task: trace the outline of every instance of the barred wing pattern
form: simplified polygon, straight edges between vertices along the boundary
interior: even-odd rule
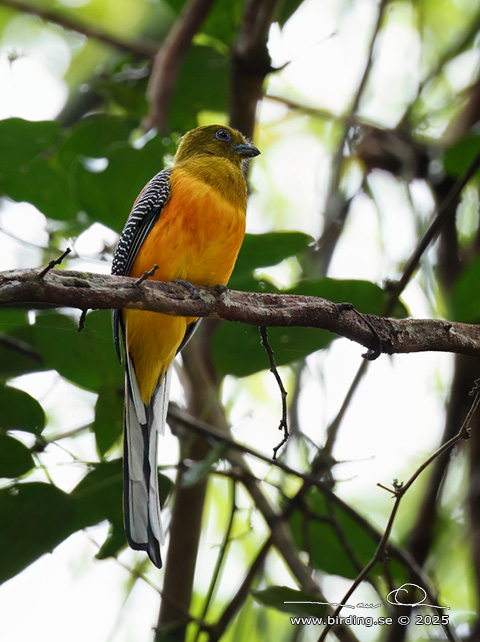
[[[113,275],[127,276],[131,270],[139,250],[160,216],[163,209],[170,197],[170,182],[171,170],[165,169],[158,173],[145,187],[136,200],[121,236],[113,258],[111,271]],[[114,339],[117,356],[121,360],[119,332],[119,326],[121,322],[120,313],[117,309],[112,314],[112,320]]]

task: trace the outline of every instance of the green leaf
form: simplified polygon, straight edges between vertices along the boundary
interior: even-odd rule
[[[27,447],[17,440],[9,436],[0,433],[0,478],[15,478],[27,473],[34,467],[34,461],[30,452]]]
[[[58,220],[69,220],[76,217],[77,209],[71,194],[64,167],[56,162],[54,146],[56,142],[61,140],[62,133],[59,124],[53,121],[32,122],[15,118],[0,121],[0,191],[13,200],[19,202],[25,201],[31,203],[47,216]]]
[[[57,121],[38,121],[34,122],[18,118],[0,120],[0,180],[4,172],[8,174],[22,166],[28,164],[37,156],[48,150],[54,143],[60,132],[60,127]]]
[[[69,495],[49,484],[39,483],[27,483],[0,490],[0,516],[2,523],[9,524],[9,528],[0,529],[0,549],[9,553],[3,557],[0,567],[0,583],[19,572],[43,554],[50,551],[70,535],[78,530],[109,520],[111,524],[111,531],[98,556],[104,557],[115,554],[127,544],[123,529],[123,513],[122,506],[123,476],[121,459],[95,464]],[[162,504],[172,488],[172,482],[165,476],[159,474],[159,485]],[[4,451],[4,440],[11,438],[0,437],[0,456]]]
[[[466,135],[457,140],[449,147],[445,151],[443,155],[443,166],[446,172],[454,177],[458,177],[464,174],[470,166],[480,151],[480,133],[474,132]]]
[[[383,315],[387,298],[386,293],[380,286],[367,280],[322,278],[315,280],[303,280],[290,289],[283,291],[287,294],[298,294],[319,297],[338,303],[347,302],[352,304],[359,312],[378,315]],[[391,316],[400,317],[408,316],[408,310],[402,302],[398,301]]]
[[[95,407],[95,419],[91,428],[95,434],[97,448],[102,457],[118,441],[122,434],[123,424],[123,388],[108,387],[101,389]]]
[[[74,489],[70,495],[75,507],[74,528],[76,530],[95,525],[105,520],[110,522],[109,534],[96,557],[100,559],[117,555],[127,544],[123,523],[123,508],[122,504],[123,492],[123,478],[122,459],[120,458],[107,462],[103,462],[94,466]]]
[[[227,45],[232,45],[236,38],[238,33],[238,28],[241,22],[244,6],[244,0],[216,0],[214,11],[210,11],[206,19],[201,27],[201,33],[212,37],[222,42]]]
[[[117,458],[113,460],[92,465],[90,470],[84,478],[79,482],[70,495],[75,504],[76,509],[75,514],[76,529],[84,528],[98,523],[106,519],[114,523],[118,521],[123,524],[122,496],[123,490],[123,473],[122,458]],[[170,479],[163,474],[159,474],[159,491],[161,504],[164,504],[173,485]]]
[[[89,314],[86,320],[85,329],[79,333],[77,323],[70,318],[62,314],[51,312],[37,315],[36,323],[33,327],[35,347],[42,357],[47,368],[54,369],[67,379],[89,390],[98,391],[108,387],[121,387],[123,383],[123,373],[116,360],[112,344],[110,316],[108,311],[96,311]]]
[[[326,612],[326,605],[319,603],[319,598],[308,593],[302,590],[298,590],[283,586],[272,586],[262,590],[253,590],[251,592],[255,600],[261,604],[268,607],[272,607],[280,611],[300,616],[322,617]],[[285,602],[297,602],[295,603],[289,603],[285,604]]]
[[[68,495],[51,484],[39,483],[23,483],[0,491],[0,513],[2,524],[8,524],[10,527],[0,529],[0,549],[4,552],[0,566],[0,583],[14,576],[42,555],[51,551],[72,533],[73,505]]]
[[[84,478],[79,482],[70,495],[75,507],[74,528],[77,530],[92,526],[106,519],[114,523],[123,521],[122,497],[123,489],[123,481],[122,460],[120,458],[94,465]]]
[[[22,326],[28,325],[28,310],[17,308],[2,308],[0,315],[0,334],[6,333]]]
[[[453,290],[451,303],[453,320],[469,323],[477,323],[480,319],[480,304],[479,297],[475,296],[477,290],[480,277],[480,256],[476,256],[465,268],[457,279]]]
[[[110,522],[109,531],[107,537],[95,557],[98,559],[105,559],[109,557],[116,557],[123,548],[125,548],[126,543],[126,539],[123,521]]]
[[[260,342],[260,334],[257,326],[229,323],[221,324],[213,336],[212,345],[212,355],[217,372],[222,377],[229,373],[240,378],[270,368],[268,357]],[[269,340],[275,355],[275,359],[278,366],[288,364],[301,359],[318,350],[326,348],[335,337],[331,332],[312,328],[285,328],[275,327],[268,329]]]
[[[129,136],[136,125],[136,121],[130,118],[123,117],[110,114],[94,114],[84,118],[67,131],[64,138],[57,151],[57,161],[61,166],[66,167],[79,157],[101,158],[105,157],[107,152],[112,145],[119,142],[128,143]]]
[[[0,175],[0,191],[16,202],[26,201],[38,208],[44,215],[54,219],[65,220],[75,218],[77,214],[77,208],[72,198],[66,174],[59,168],[54,166],[52,161],[37,155],[28,163]]]
[[[34,345],[33,326],[26,325],[15,329],[6,334],[0,333],[0,379],[8,379],[28,373],[41,371],[46,369],[41,356],[36,350]]]
[[[227,57],[210,47],[193,45],[189,50],[183,61],[172,98],[169,114],[169,123],[170,131],[178,132],[182,134],[198,125],[197,116],[200,111],[208,111],[227,114],[228,106],[230,82],[230,62]]]
[[[108,556],[115,555],[126,545],[126,538],[124,533],[122,500],[123,492],[123,477],[122,460],[120,458],[94,465],[88,473],[72,492],[70,496],[75,507],[75,515],[73,525],[75,531],[108,520],[111,524],[110,532],[97,557],[101,559]],[[160,500],[163,505],[172,487],[172,481],[160,473],[159,478],[159,486]]]
[[[313,238],[300,232],[273,232],[261,234],[246,234],[229,283],[231,289],[252,291],[252,285],[255,291],[266,291],[266,288],[260,287],[258,280],[253,278],[253,274],[256,269],[276,265],[285,259],[306,250],[313,242]]]
[[[45,414],[40,404],[26,392],[15,388],[0,385],[0,431],[15,430],[30,432],[39,436],[45,426]]]
[[[340,505],[332,502],[328,503],[326,497],[317,488],[313,488],[306,497],[305,502],[306,510],[294,512],[290,520],[290,525],[294,539],[300,551],[307,551],[310,557],[310,564],[315,568],[331,574],[353,579],[357,576],[359,571],[371,560],[375,552],[380,536],[374,536],[370,529],[360,522],[349,512]],[[382,565],[377,565],[377,569]]]
[[[112,101],[128,114],[135,117],[138,123],[148,114],[148,105],[146,97],[147,81],[147,77],[139,79],[132,83],[128,83],[123,80],[119,81],[113,76],[96,79],[93,85],[94,90],[107,99]]]
[[[127,144],[119,144],[104,151],[109,164],[104,171],[97,172],[91,171],[86,165],[84,159],[78,158],[71,166],[71,175],[75,193],[81,208],[87,212],[91,219],[98,221],[119,232],[123,229],[131,209],[137,197],[148,181],[163,168],[163,158],[167,148],[158,135],[152,139],[140,150],[135,149]]]

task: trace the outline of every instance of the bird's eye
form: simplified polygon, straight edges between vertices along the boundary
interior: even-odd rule
[[[225,129],[218,129],[215,135],[218,140],[224,142],[228,142],[231,140],[231,136],[230,132]]]

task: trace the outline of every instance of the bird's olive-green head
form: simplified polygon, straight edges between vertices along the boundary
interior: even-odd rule
[[[198,156],[211,156],[225,159],[230,161],[239,167],[245,159],[251,158],[260,154],[259,150],[245,139],[245,137],[238,131],[227,126],[219,125],[210,125],[194,129],[186,133],[182,138],[175,157],[175,163],[179,164]]]

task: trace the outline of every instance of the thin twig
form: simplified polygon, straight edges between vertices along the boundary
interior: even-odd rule
[[[229,602],[215,625],[210,630],[210,642],[216,642],[221,639],[228,625],[243,604],[249,593],[251,585],[255,578],[265,562],[268,553],[273,543],[271,534],[265,541],[258,553],[254,561],[250,567],[242,583],[236,592],[234,596]]]
[[[362,357],[368,361],[374,361],[381,355],[382,351],[382,343],[380,338],[375,328],[367,316],[363,314],[356,310],[351,303],[339,303],[338,307],[340,311],[345,310],[354,311],[363,322],[368,326],[372,333],[373,347],[366,353],[362,354]]]
[[[292,98],[267,93],[265,96],[265,100],[282,104],[292,111],[299,111],[323,120],[332,121],[343,123],[345,121],[346,117],[339,116],[331,111],[307,105],[291,99]]]
[[[56,266],[61,264],[63,260],[67,255],[71,253],[71,248],[67,247],[67,249],[56,259],[51,260],[45,268],[38,274],[38,278],[42,279],[46,274]]]
[[[146,280],[147,278],[152,277],[159,268],[158,264],[154,264],[154,266],[149,270],[144,272],[141,277],[139,277],[135,283],[136,286],[138,286]]]
[[[115,36],[109,34],[95,26],[83,23],[42,7],[17,0],[0,0],[0,5],[10,7],[19,11],[37,16],[47,21],[97,40],[121,50],[133,53],[144,58],[153,58],[158,50],[158,46],[154,44],[150,44],[144,40],[140,41],[133,41]]]
[[[361,363],[337,414],[327,428],[327,438],[323,449],[326,454],[330,456],[332,455],[333,449],[341,423],[348,409],[348,407],[367,369],[370,362],[363,359]]]
[[[43,245],[26,240],[18,236],[12,232],[0,225],[0,233],[5,235],[12,239],[17,243],[27,247],[35,249],[35,250],[44,251],[48,249],[48,247]],[[0,0],[0,5],[2,1]]]
[[[414,482],[420,474],[426,468],[435,460],[460,441],[469,439],[470,435],[470,422],[473,415],[477,409],[480,403],[480,379],[477,379],[472,390],[470,391],[469,395],[475,397],[464,421],[458,433],[442,445],[419,467],[402,489],[402,496]]]
[[[439,76],[445,66],[466,49],[467,45],[476,37],[480,28],[480,12],[476,12],[475,16],[471,16],[468,21],[465,31],[461,34],[459,38],[454,40],[451,44],[440,56],[436,63],[421,81],[417,87],[416,96],[406,110],[398,127],[401,129],[408,125],[414,111],[417,106],[422,93],[427,85]],[[418,127],[418,122],[415,126]]]
[[[261,325],[259,329],[261,337],[261,343],[267,353],[270,364],[270,369],[276,380],[281,393],[282,409],[282,416],[278,428],[279,430],[283,430],[283,437],[281,442],[273,448],[273,460],[276,460],[278,450],[287,442],[289,437],[287,411],[287,393],[284,387],[276,365],[274,353],[269,342],[267,328]]]
[[[84,330],[85,326],[85,322],[87,313],[88,313],[88,309],[85,309],[81,311],[81,313],[78,324],[78,330],[76,331],[80,332]]]
[[[418,468],[409,479],[406,484],[401,484],[395,479],[393,485],[393,489],[387,489],[395,495],[395,502],[388,521],[386,528],[374,554],[372,558],[357,577],[345,595],[340,601],[341,605],[347,603],[349,599],[354,592],[380,559],[384,556],[395,518],[399,508],[401,501],[405,494],[423,471],[434,461],[446,451],[454,446],[462,440],[468,439],[470,428],[469,424],[474,413],[477,409],[480,403],[480,379],[477,379],[470,394],[476,396],[458,433],[439,448],[424,462]],[[331,625],[326,625],[317,641],[323,642],[331,629]],[[342,609],[342,606],[338,606],[332,617],[336,617]],[[449,635],[449,639],[453,639],[451,631],[446,635]]]
[[[293,364],[294,380],[293,386],[290,386],[290,390],[291,398],[288,410],[289,412],[289,424],[292,430],[296,432],[296,436],[308,440],[308,437],[301,433],[299,429],[300,422],[298,413],[301,393],[301,387],[302,375],[306,365],[306,360],[304,359],[297,364]],[[287,449],[290,446],[291,442],[287,445]]]
[[[345,148],[350,129],[355,121],[356,113],[368,80],[372,66],[375,46],[382,23],[386,7],[389,0],[381,0],[378,10],[377,18],[370,41],[366,62],[360,82],[347,114],[342,120],[343,126],[342,135],[338,145],[336,153],[332,160],[332,172],[328,192],[326,199],[325,224],[324,231],[320,240],[322,270],[326,272],[329,263],[335,246],[342,230],[347,211],[345,200],[338,197],[338,193],[345,152]]]
[[[16,337],[14,337],[0,332],[0,345],[8,349],[19,353],[20,355],[40,364],[44,364],[44,359],[36,349],[26,342]]]
[[[83,432],[90,431],[92,426],[91,422],[77,427],[70,430],[47,437],[40,435],[36,436],[34,444],[30,447],[30,452],[34,452],[39,453],[44,451],[48,445],[55,443],[63,439],[74,437]]]
[[[391,294],[385,312],[386,315],[390,314],[401,293],[402,293],[419,264],[421,258],[430,244],[436,237],[447,218],[451,213],[452,204],[458,199],[462,191],[480,167],[480,151],[462,176],[457,180],[448,194],[439,207],[433,219],[425,232],[419,241],[415,249],[405,264],[403,269],[401,278],[396,282],[391,284]]]
[[[231,499],[231,508],[229,520],[224,536],[224,538],[218,555],[208,591],[205,600],[201,615],[199,619],[203,622],[206,622],[206,617],[210,604],[212,598],[220,576],[220,573],[227,550],[230,543],[234,519],[237,510],[236,499],[236,483],[234,479],[230,479],[232,496]],[[199,627],[193,642],[197,642],[201,633],[201,628]]]

